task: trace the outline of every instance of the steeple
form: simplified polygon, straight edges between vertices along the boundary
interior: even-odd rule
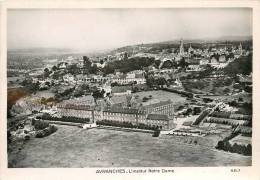
[[[193,47],[192,49],[191,44],[190,42],[190,46],[188,50],[189,55],[191,52],[192,50],[193,52]]]
[[[179,53],[181,56],[184,55],[184,50],[183,43],[183,39],[181,39],[180,44],[180,49]]]
[[[241,41],[239,47],[239,53],[241,56],[243,51]]]

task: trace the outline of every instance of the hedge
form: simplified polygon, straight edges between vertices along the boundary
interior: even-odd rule
[[[46,128],[42,130],[40,130],[36,132],[36,136],[34,137],[38,138],[42,138],[47,136],[57,131],[57,127],[53,125],[51,125]]]
[[[205,122],[212,123],[224,124],[231,125],[248,125],[249,123],[249,121],[239,120],[232,119],[222,118],[213,117],[209,117],[209,118],[205,120]]]
[[[201,121],[209,114],[210,110],[207,110],[203,111],[195,121],[193,124],[193,125],[197,125],[200,124]]]
[[[105,120],[100,120],[102,121],[97,121],[96,124],[98,125],[102,125],[113,126],[118,127],[133,128],[142,129],[153,130],[157,130],[161,128],[158,126],[153,125],[153,126],[140,123],[141,124],[134,125],[130,122],[121,122],[117,121]]]
[[[249,156],[253,155],[252,154],[252,148],[251,144],[246,145],[248,146],[242,145],[235,143],[232,145],[228,142],[230,141],[219,141],[216,147],[218,149],[225,150],[223,151],[228,151],[233,153],[237,153]]]
[[[36,117],[44,120],[57,121],[69,122],[78,123],[86,123],[90,122],[90,119],[88,118],[83,118],[68,116],[57,117],[51,116],[48,114],[43,114],[42,116],[38,116]]]

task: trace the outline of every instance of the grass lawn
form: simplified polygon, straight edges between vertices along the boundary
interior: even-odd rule
[[[99,129],[94,129],[86,130],[75,127],[67,126],[58,126],[58,131],[50,136],[40,139],[32,139],[27,142],[19,152],[15,151],[11,152],[8,157],[9,161],[12,161],[14,167],[72,167],[149,167],[166,166],[170,167],[197,166],[246,166],[251,165],[251,157],[221,151],[198,145],[194,145],[182,143],[179,138],[164,136],[155,138],[150,134],[135,132],[128,132]]]
[[[149,97],[151,94],[152,98],[151,99],[144,103],[145,104],[150,104],[150,102],[155,101],[166,101],[170,99],[171,100],[175,103],[179,102],[183,102],[186,101],[186,97],[182,97],[181,95],[175,93],[159,90],[157,91],[145,91],[134,93],[133,92],[133,96],[137,96],[138,94],[138,99],[141,100],[144,98],[142,97]]]
[[[230,140],[231,145],[232,144],[236,144],[235,143],[247,146],[247,145],[252,143],[252,137],[250,137],[242,136],[241,134],[237,136]]]

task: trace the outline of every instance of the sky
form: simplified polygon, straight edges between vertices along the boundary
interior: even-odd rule
[[[167,41],[182,39],[192,39],[215,38],[226,36],[252,36],[252,10],[248,8],[217,8],[177,9],[168,9],[16,9],[8,10],[7,29],[7,33],[8,49],[35,48],[67,48],[88,51],[96,51],[121,47],[123,46],[144,43]]]

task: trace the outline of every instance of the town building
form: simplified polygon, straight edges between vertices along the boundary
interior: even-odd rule
[[[117,83],[121,85],[124,85],[132,83],[139,84],[145,84],[146,82],[146,80],[142,74],[121,74],[117,76],[112,79],[111,80],[112,83]]]
[[[184,52],[185,54],[184,50],[183,39],[181,39],[180,43],[179,54],[180,56],[184,56]]]
[[[142,107],[147,114],[153,113],[154,114],[164,114],[170,116],[168,117],[173,117],[174,115],[174,105],[172,101],[170,100],[166,100],[168,101],[162,101],[155,103],[147,105],[145,105]]]
[[[61,117],[65,116],[81,118],[89,118],[93,122],[97,121],[106,120],[121,122],[128,122],[134,124],[132,125],[143,124],[153,126],[157,126],[161,129],[171,129],[173,126],[173,105],[171,101],[165,101],[157,103],[148,105],[143,108],[126,108],[118,106],[106,107],[98,106],[100,107],[95,107],[90,105],[86,105],[80,104],[81,105],[69,104],[59,104],[57,107],[57,114]]]

